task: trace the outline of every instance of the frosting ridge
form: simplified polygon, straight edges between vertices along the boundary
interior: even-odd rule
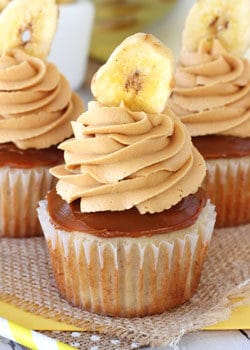
[[[12,142],[20,149],[36,148],[38,149],[47,148],[60,142],[70,136],[72,132],[70,121],[76,119],[83,110],[83,105],[81,100],[77,94],[71,92],[70,86],[62,74],[60,74],[55,65],[29,55],[21,50],[13,50],[13,51],[0,57],[0,143]]]
[[[179,66],[176,72],[176,86],[169,101],[169,106],[180,118],[187,126],[192,136],[199,136],[211,134],[215,134],[228,135],[240,137],[250,137],[250,62],[227,52],[217,39],[211,39],[202,41],[197,52],[182,52]]]
[[[59,179],[57,186],[57,191],[60,196],[69,203],[80,198],[80,208],[82,212],[111,211],[120,211],[136,207],[141,214],[160,212],[173,206],[190,194],[197,192],[205,175],[205,164],[203,159],[191,142],[191,138],[186,128],[173,114],[170,110],[166,110],[164,114],[147,114],[143,112],[132,112],[123,103],[118,107],[106,107],[97,102],[90,102],[88,111],[84,113],[72,124],[75,137],[60,144],[59,148],[64,150],[65,164],[51,169],[52,174]]]

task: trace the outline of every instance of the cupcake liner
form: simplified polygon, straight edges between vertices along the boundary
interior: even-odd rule
[[[217,216],[216,219],[216,227],[226,227],[242,225],[250,222],[250,157],[242,157],[239,158],[211,160],[207,160],[207,164],[208,172],[203,186],[212,202],[216,207]]]
[[[134,317],[160,313],[183,303],[193,295],[198,285],[205,256],[210,242],[215,220],[214,206],[208,202],[195,223],[188,228],[170,233],[154,235],[150,237],[129,238],[131,237],[103,238],[80,232],[69,232],[58,229],[51,223],[47,208],[47,201],[40,201],[38,214],[48,246],[55,278],[61,295],[74,305],[80,306],[89,311],[96,313],[115,316]]]
[[[5,167],[1,167],[0,172],[0,237],[30,237],[43,234],[38,219],[36,210],[39,201],[45,196],[47,192],[53,185],[55,181],[50,173],[48,167],[41,167],[28,169],[24,169]]]

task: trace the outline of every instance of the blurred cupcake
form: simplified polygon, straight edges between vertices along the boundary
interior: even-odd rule
[[[100,62],[106,61],[114,49],[128,36],[141,30],[147,26],[159,20],[171,10],[176,0],[142,0],[93,0],[95,7],[95,24],[93,30],[90,49],[90,57]]]
[[[92,82],[92,91],[97,100],[89,103],[88,110],[73,123],[74,137],[58,146],[64,151],[65,165],[55,167],[50,171],[59,180],[55,189],[49,192],[46,200],[40,202],[39,217],[49,249],[53,270],[61,295],[70,302],[89,311],[108,315],[130,317],[160,313],[183,303],[193,295],[198,285],[203,264],[211,237],[215,220],[214,207],[200,188],[205,175],[205,161],[191,143],[191,138],[185,126],[169,111],[162,114],[171,91],[173,66],[171,52],[152,35],[139,33],[127,38],[113,53],[108,61],[97,73]]]
[[[1,195],[0,208],[0,237],[28,237],[42,234],[36,211],[37,203],[47,192],[55,181],[49,172],[50,167],[63,162],[63,154],[55,147],[58,143],[69,137],[72,133],[70,121],[76,119],[83,110],[83,105],[79,97],[71,91],[68,82],[59,72],[55,66],[45,60],[56,28],[57,16],[57,8],[54,2],[50,0],[13,0],[0,15],[0,160],[0,191]],[[24,43],[20,36],[28,27],[30,39]],[[27,23],[25,18],[29,18],[29,24]],[[41,29],[46,27],[46,32]]]
[[[241,57],[246,50],[250,43],[250,27],[249,23],[250,7],[248,1],[226,1],[218,3],[214,1],[200,0],[191,10],[186,22],[183,34],[183,48],[176,74],[176,86],[169,102],[170,107],[188,128],[192,136],[192,141],[206,160],[208,172],[204,183],[204,187],[212,201],[216,206],[217,215],[216,226],[221,227],[241,225],[250,222],[250,83],[250,62]]]

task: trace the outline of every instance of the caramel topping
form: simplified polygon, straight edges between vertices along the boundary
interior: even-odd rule
[[[7,166],[15,168],[31,168],[35,167],[44,166],[51,167],[63,163],[63,152],[55,147],[57,146],[52,146],[48,148],[39,150],[35,149],[22,150],[18,148],[12,143],[8,143],[4,144],[0,144],[0,166]]]
[[[205,159],[229,158],[241,157],[250,155],[250,137],[246,138],[242,138],[230,136],[214,135],[205,135],[207,136],[192,137],[193,144],[194,144]]]
[[[119,237],[133,237],[148,236],[176,231],[191,226],[197,219],[201,211],[206,204],[207,198],[203,190],[199,189],[199,191],[182,199],[179,203],[171,208],[160,213],[152,214],[147,214],[141,215],[136,208],[123,211],[111,211],[91,213],[84,213],[80,212],[80,204],[79,200],[69,204],[65,201],[57,194],[55,188],[47,194],[48,204],[48,212],[53,223],[57,228],[72,232],[78,231],[91,234],[96,236],[108,238]]]

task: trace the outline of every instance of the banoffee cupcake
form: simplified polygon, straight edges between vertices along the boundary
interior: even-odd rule
[[[63,163],[63,152],[57,149],[56,145],[72,135],[70,121],[76,119],[83,111],[83,105],[79,97],[72,92],[66,79],[60,74],[55,65],[46,61],[46,56],[49,51],[51,41],[56,28],[58,10],[54,1],[48,0],[13,0],[0,15],[0,159],[0,237],[28,237],[42,234],[41,229],[37,216],[36,208],[39,200],[42,199],[55,182],[49,171],[49,167]],[[19,37],[26,29],[30,29],[30,40],[25,43]]]
[[[113,53],[107,62],[97,73],[92,82],[92,92],[96,99],[88,104],[88,111],[84,113],[73,124],[74,138],[64,142],[58,147],[64,151],[65,165],[55,167],[50,171],[59,180],[55,189],[49,192],[47,199],[40,202],[39,217],[47,243],[57,284],[61,295],[73,304],[93,312],[107,315],[131,317],[160,313],[183,303],[193,295],[198,285],[203,264],[211,237],[215,220],[215,211],[200,186],[205,176],[205,162],[191,142],[191,138],[184,124],[169,111],[163,113],[171,89],[173,74],[173,62],[171,52],[152,35],[139,33],[126,39]]]
[[[168,104],[174,112],[189,129],[194,144],[206,160],[208,172],[204,183],[204,187],[212,201],[216,206],[217,217],[216,222],[216,227],[236,226],[250,222],[250,66],[250,62],[242,57],[250,43],[250,26],[249,22],[250,10],[250,0],[223,1],[199,0],[191,10],[187,19],[183,34],[183,47],[178,68],[176,74],[176,86]]]

